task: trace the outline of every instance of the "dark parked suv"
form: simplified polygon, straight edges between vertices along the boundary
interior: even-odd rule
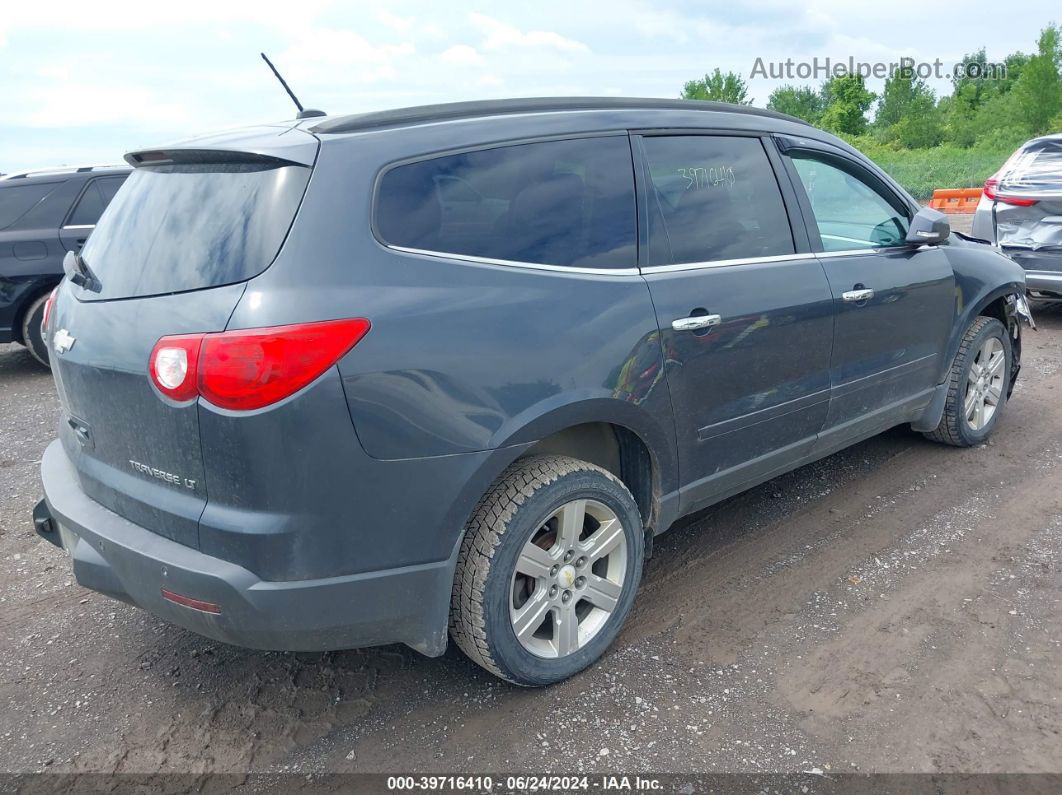
[[[592,664],[615,637],[630,609],[653,537],[689,513],[901,423],[959,447],[979,443],[997,426],[1019,369],[1022,319],[1029,321],[1022,268],[990,247],[950,232],[941,214],[920,207],[870,161],[839,140],[792,118],[744,107],[666,100],[539,99],[435,106],[265,126],[126,156],[134,168],[60,287],[45,323],[63,415],[41,463],[45,497],[34,512],[38,533],[69,551],[78,582],[215,639],[264,649],[319,650],[401,642],[431,656],[443,653],[449,634],[472,660],[514,683],[542,686]]]
[[[40,332],[45,302],[50,292],[63,276],[62,261],[67,250],[80,250],[99,217],[130,171],[126,165],[113,166],[85,166],[21,172],[0,177],[0,343],[20,342],[43,364],[48,365],[48,351]]]

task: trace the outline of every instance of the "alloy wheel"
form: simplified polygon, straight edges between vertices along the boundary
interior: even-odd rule
[[[1002,341],[993,336],[984,341],[971,365],[967,380],[964,402],[964,417],[970,428],[976,431],[983,429],[992,419],[1003,397],[1006,357]]]
[[[537,656],[547,658],[564,657],[577,651],[598,634],[618,605],[626,577],[627,561],[627,542],[622,524],[614,511],[602,503],[591,499],[577,499],[562,505],[541,523],[525,544],[517,561],[510,589],[510,618],[515,635],[523,647]]]

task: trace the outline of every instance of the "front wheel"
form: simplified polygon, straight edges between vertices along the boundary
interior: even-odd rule
[[[997,319],[980,315],[971,324],[965,333],[949,374],[948,391],[944,413],[937,429],[924,435],[933,440],[955,446],[966,447],[981,443],[989,436],[998,422],[1007,401],[1012,359],[1011,341],[1004,325]]]
[[[638,507],[625,485],[601,467],[566,456],[540,455],[518,460],[504,472],[478,504],[469,523],[459,556],[451,604],[450,631],[455,641],[470,659],[501,678],[523,686],[544,686],[567,678],[597,661],[617,635],[631,608],[641,575],[644,553],[642,521]]]

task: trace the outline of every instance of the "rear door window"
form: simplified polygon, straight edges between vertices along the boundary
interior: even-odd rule
[[[378,235],[388,245],[431,252],[537,264],[599,268],[633,268],[636,264],[636,218],[633,171],[628,137],[610,136],[586,139],[537,142],[455,154],[398,166],[386,171],[380,180],[375,207],[375,224]]]
[[[693,263],[793,254],[795,249],[787,212],[771,165],[759,138],[704,135],[684,136],[649,136],[642,139],[648,177],[648,196],[649,238],[647,251],[650,265]]]
[[[61,182],[34,182],[19,184],[0,184],[0,229],[6,229],[12,226],[29,211],[45,199]]]
[[[82,292],[82,301],[173,293],[243,281],[263,271],[276,256],[299,207],[311,169],[284,161],[193,163],[137,167],[100,218],[81,255],[103,285],[100,293]]]

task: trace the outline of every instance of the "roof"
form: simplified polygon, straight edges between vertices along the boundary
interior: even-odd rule
[[[99,165],[65,166],[18,171],[0,176],[0,181],[6,181],[42,177],[48,177],[102,171],[130,171],[129,166],[122,164],[103,164]]]
[[[358,132],[385,127],[501,115],[573,111],[614,110],[653,110],[660,109],[752,115],[808,125],[805,121],[785,114],[744,105],[698,100],[647,98],[558,97],[554,98],[528,98],[474,101],[428,105],[334,117],[310,127],[310,132],[326,134]]]

